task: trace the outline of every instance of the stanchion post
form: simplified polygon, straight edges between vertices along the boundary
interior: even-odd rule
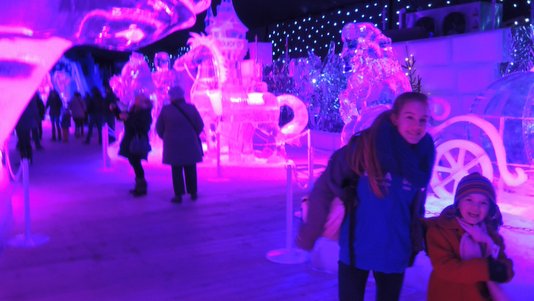
[[[287,173],[286,180],[286,249],[293,249],[293,184],[292,180],[293,166],[293,161],[288,161],[286,168],[286,175]]]
[[[308,129],[307,134],[307,143],[308,147],[307,151],[308,167],[308,177],[309,175],[308,182],[308,190],[311,190],[314,180],[314,170],[313,153],[312,144],[311,129]]]
[[[308,256],[306,252],[302,250],[294,248],[293,243],[293,187],[292,176],[294,165],[293,161],[288,161],[286,165],[287,180],[286,185],[286,247],[283,249],[278,249],[270,251],[266,254],[267,259],[275,263],[288,264],[297,264],[306,262],[308,260]]]
[[[103,167],[106,168],[110,167],[110,162],[108,154],[109,134],[109,129],[107,123],[105,123],[102,129],[102,153],[103,163]]]
[[[26,158],[24,158],[21,163],[22,171],[22,178],[24,198],[24,202],[25,232],[25,240],[28,241],[31,239],[31,225],[30,204],[30,197],[29,193],[30,187],[29,188],[30,183],[29,170],[29,160]]]
[[[41,235],[31,235],[31,223],[30,200],[30,185],[29,164],[29,160],[26,158],[24,158],[21,163],[22,174],[22,178],[24,202],[24,210],[25,226],[25,230],[23,235],[18,235],[9,242],[9,245],[16,247],[21,247],[26,248],[38,246],[43,244],[48,241],[48,237]]]
[[[216,163],[217,173],[217,177],[222,177],[221,162],[221,148],[220,133],[221,132],[217,131],[216,138],[216,153],[217,151],[216,158]]]
[[[231,179],[223,177],[222,167],[221,160],[221,135],[219,131],[217,131],[215,135],[216,141],[216,147],[215,151],[216,161],[216,176],[212,178],[208,179],[208,181],[212,182],[216,182],[220,183],[225,182],[227,182]]]
[[[499,198],[502,199],[503,191],[504,193],[504,188],[505,184],[503,179],[502,176],[499,176],[499,180],[497,184],[497,193]],[[504,141],[503,139],[504,133],[505,121],[506,121],[504,117],[500,117],[499,120],[499,126],[498,130],[500,138]]]

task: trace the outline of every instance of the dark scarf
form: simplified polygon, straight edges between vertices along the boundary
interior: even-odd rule
[[[376,140],[376,148],[379,161],[384,174],[388,172],[401,176],[409,181],[416,187],[423,188],[429,184],[435,159],[435,148],[433,140],[428,133],[424,136],[418,144],[413,145],[406,142],[392,123],[388,117],[380,127]]]

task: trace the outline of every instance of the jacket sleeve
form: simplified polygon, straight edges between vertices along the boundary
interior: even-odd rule
[[[508,278],[506,281],[507,282],[511,281],[515,274],[513,268],[513,261],[509,258],[507,256],[505,252],[505,247],[503,237],[497,234],[496,236],[492,235],[492,238],[495,243],[499,246],[499,253],[497,259],[498,261],[503,263],[507,266]]]
[[[325,170],[316,181],[312,190],[309,196],[309,203],[307,221],[301,225],[296,241],[297,246],[303,249],[308,250],[312,250],[316,240],[320,237],[324,230],[324,226],[326,222],[332,202],[335,197],[343,198],[345,180],[355,176],[349,165],[347,158],[348,146],[344,147],[336,151],[331,157]]]
[[[467,260],[461,260],[458,254],[455,253],[453,247],[444,235],[438,226],[428,227],[427,237],[428,247],[428,251],[434,271],[438,277],[449,282],[468,284],[490,280],[487,259],[485,258],[479,258]]]
[[[416,194],[412,203],[411,213],[412,213],[411,219],[410,230],[411,239],[412,245],[412,252],[409,264],[409,267],[413,265],[416,257],[419,252],[425,249],[425,226],[422,221],[425,213],[426,193],[427,195],[426,189],[420,189]]]

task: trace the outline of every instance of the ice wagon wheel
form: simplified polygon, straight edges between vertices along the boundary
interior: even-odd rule
[[[465,140],[450,140],[438,146],[436,150],[436,160],[430,185],[435,194],[440,198],[452,198],[459,182],[462,178],[470,173],[477,171],[489,179],[493,180],[493,169],[491,161],[486,152],[478,145],[472,142]]]

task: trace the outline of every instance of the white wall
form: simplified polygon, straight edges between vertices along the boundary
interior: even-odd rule
[[[482,92],[492,83],[500,78],[499,69],[499,64],[510,60],[507,47],[511,37],[509,28],[490,31],[464,34],[460,35],[394,43],[393,47],[399,61],[404,64],[407,46],[409,53],[414,55],[416,62],[415,66],[422,79],[423,90],[432,96],[444,98],[452,104],[452,114],[455,115],[468,113],[470,104],[478,94]]]

